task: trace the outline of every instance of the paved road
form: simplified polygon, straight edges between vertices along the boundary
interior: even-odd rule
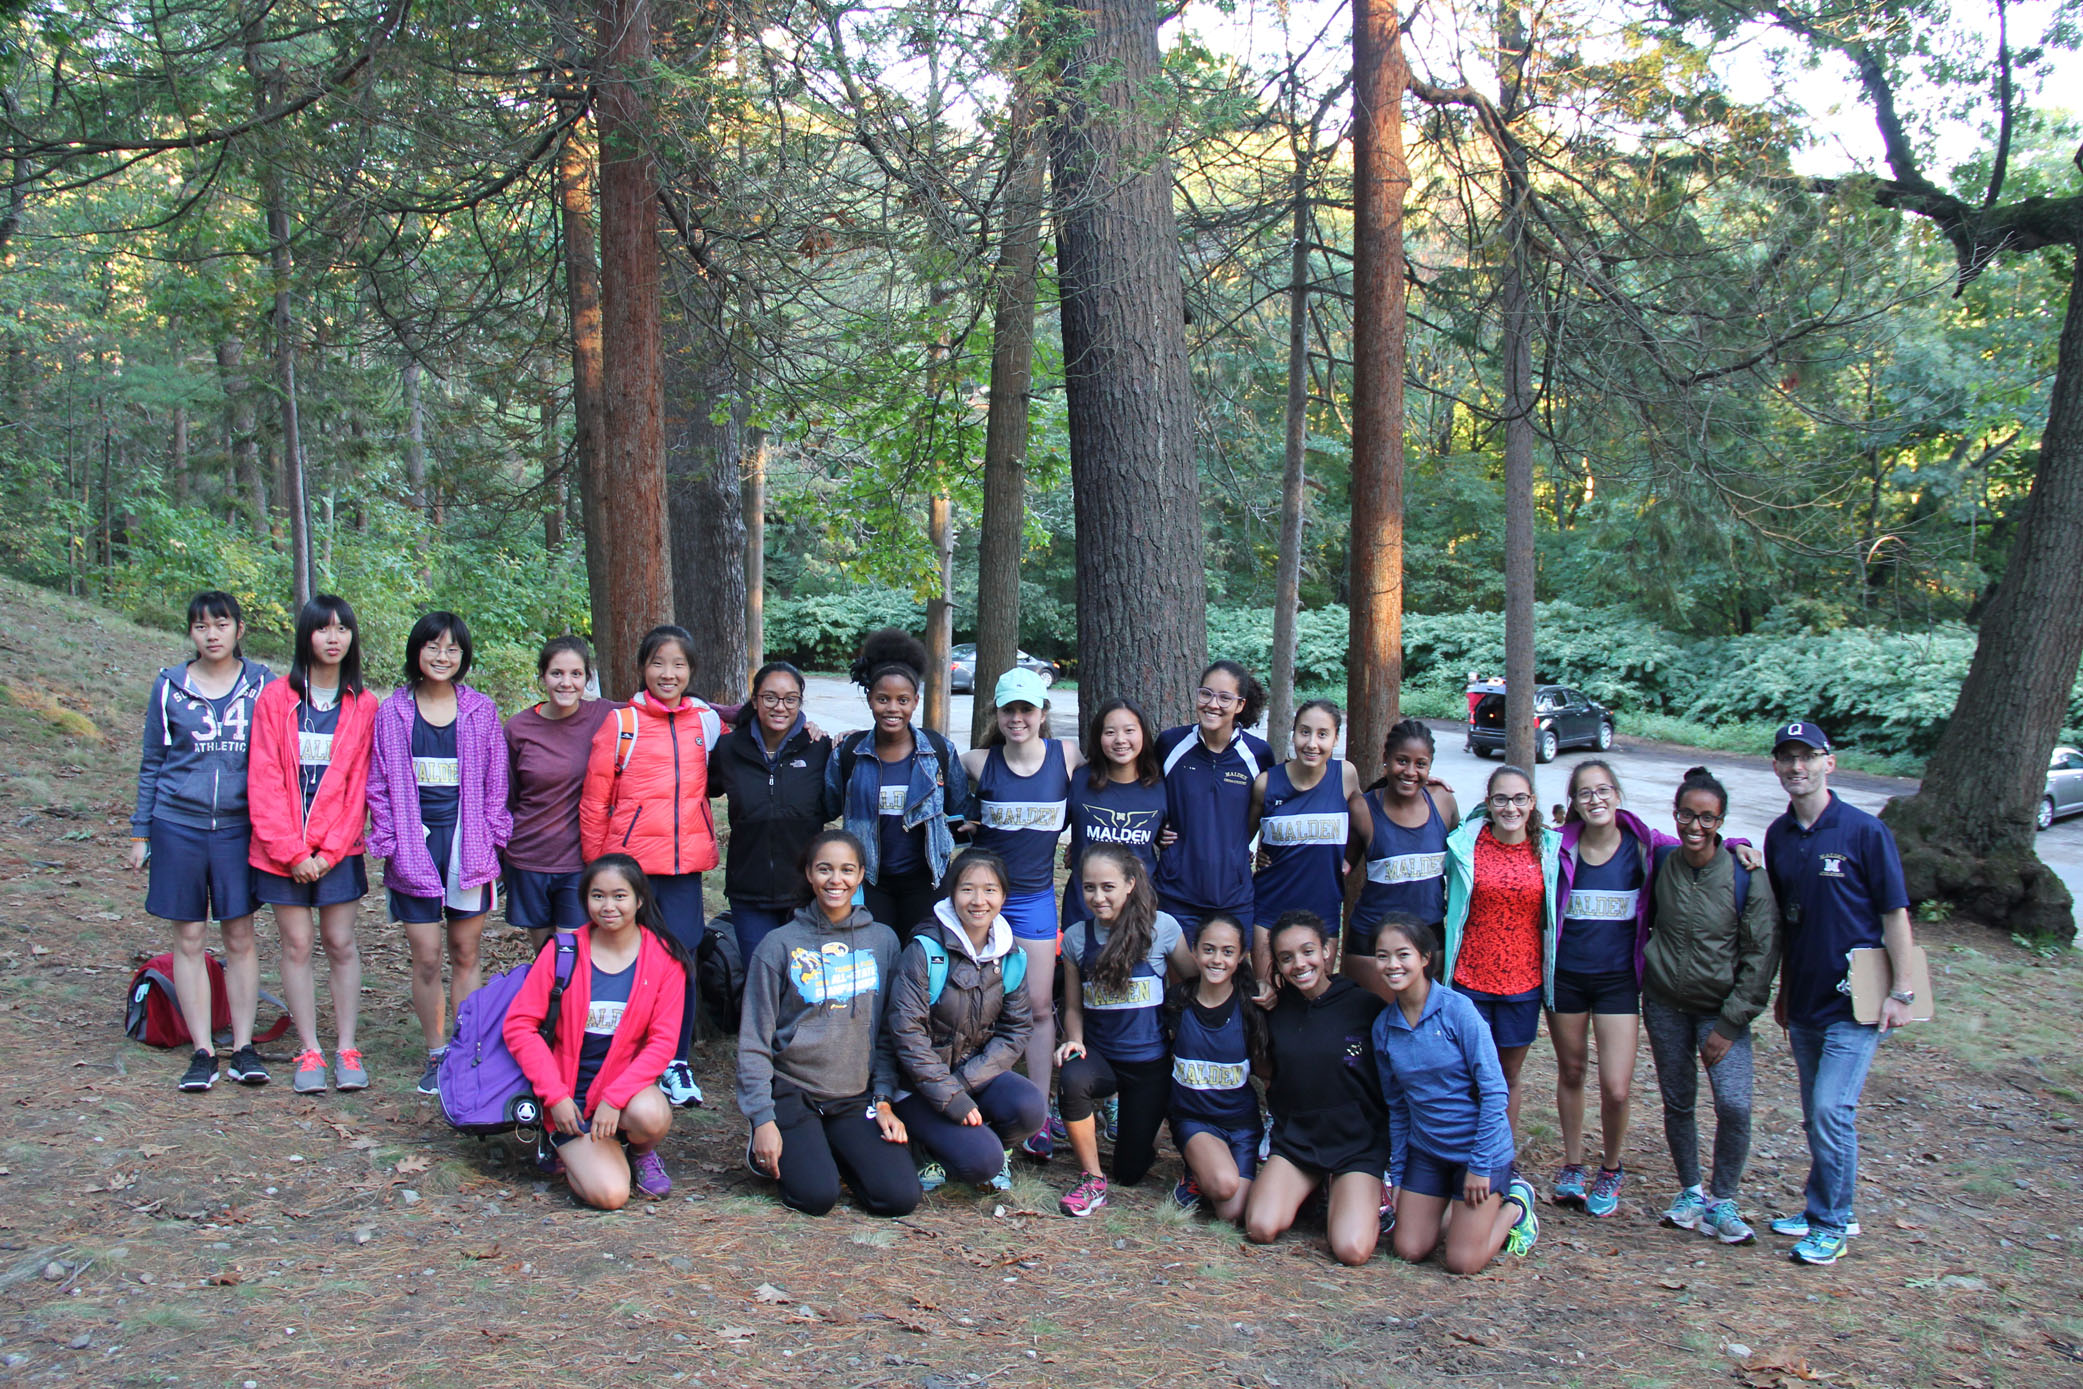
[[[1761,842],[1767,827],[1787,803],[1766,756],[1734,756],[1623,738],[1606,757],[1618,773],[1629,804],[1655,827],[1671,832],[1669,805],[1687,767],[1707,765],[1729,788],[1731,802],[1726,834]],[[1436,774],[1454,788],[1463,807],[1473,804],[1496,764],[1462,751],[1462,726],[1449,722],[1433,722],[1437,743]],[[868,725],[867,709],[858,688],[838,679],[811,677],[806,703],[810,717],[835,734]],[[2039,853],[2083,904],[2083,816],[2064,820],[2038,838]],[[1832,786],[1848,801],[1876,813],[1888,798],[1915,790],[1915,780],[1839,772]],[[1594,753],[1570,752],[1536,771],[1537,791],[1544,806],[1561,801],[1571,766]],[[1052,692],[1052,733],[1074,737],[1077,726],[1077,691]],[[965,741],[973,706],[969,696],[955,696],[951,723],[957,743]],[[2079,911],[2079,943],[2083,943],[2083,911]]]

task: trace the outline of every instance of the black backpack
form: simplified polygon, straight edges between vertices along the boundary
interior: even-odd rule
[[[746,972],[730,914],[726,911],[708,923],[696,950],[696,984],[703,1018],[721,1035],[736,1036],[741,1018]]]

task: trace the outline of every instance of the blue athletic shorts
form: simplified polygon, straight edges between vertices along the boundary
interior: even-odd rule
[[[392,889],[387,892],[388,905],[392,921],[409,924],[434,924],[446,920],[452,922],[486,914],[493,909],[495,895],[491,884],[486,884],[467,893],[468,905],[459,907],[450,904],[445,896],[419,897]],[[434,862],[447,880],[456,826],[449,823],[425,825],[428,848]]]
[[[1425,1153],[1414,1146],[1407,1148],[1399,1192],[1460,1201],[1464,1192],[1468,1170],[1465,1165],[1452,1163]],[[1513,1174],[1513,1164],[1507,1163],[1488,1174],[1492,1193],[1501,1196],[1506,1192]]]
[[[308,883],[260,870],[255,873],[258,900],[272,905],[317,908],[360,900],[369,892],[363,855],[351,855],[335,865],[316,881]]]
[[[588,923],[588,915],[579,895],[580,870],[554,873],[508,867],[503,874],[507,902],[506,915],[509,925],[516,929],[532,930],[575,929]]]
[[[249,825],[204,830],[154,819],[149,828],[148,886],[145,909],[150,915],[172,922],[224,921],[252,915],[259,904],[254,880],[258,873],[247,862],[251,833]]]
[[[1490,1027],[1494,1044],[1499,1050],[1532,1045],[1538,1034],[1542,1005],[1541,990],[1536,989],[1523,994],[1504,996],[1460,988],[1463,997],[1469,1000]]]
[[[1009,923],[1016,938],[1024,940],[1054,940],[1058,934],[1058,911],[1053,889],[1044,889],[1036,892],[1011,895],[1006,900],[1001,913]]]
[[[1229,1149],[1240,1177],[1251,1181],[1255,1176],[1264,1135],[1262,1127],[1255,1125],[1248,1128],[1225,1129],[1201,1120],[1184,1117],[1174,1114],[1168,1120],[1174,1146],[1184,1155],[1189,1140],[1200,1133],[1214,1136]]]

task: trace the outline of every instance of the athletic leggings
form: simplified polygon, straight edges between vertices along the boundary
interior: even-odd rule
[[[1119,1097],[1118,1129],[1108,1176],[1113,1180],[1131,1186],[1143,1180],[1155,1162],[1155,1140],[1168,1110],[1172,1084],[1170,1057],[1163,1056],[1140,1062],[1108,1061],[1093,1052],[1063,1063],[1058,1078],[1060,1111],[1066,1122],[1092,1118],[1095,1100],[1115,1094]]]
[[[897,1103],[896,1110],[911,1138],[941,1163],[951,1180],[980,1185],[998,1176],[1004,1165],[1005,1149],[1042,1128],[1047,1118],[1047,1100],[1031,1081],[1016,1073],[1006,1071],[971,1095],[985,1122],[977,1126],[966,1125],[935,1108],[923,1095],[914,1092]]]
[[[899,873],[882,873],[878,883],[864,883],[861,888],[863,903],[875,921],[890,927],[897,935],[901,946],[907,945],[916,929],[934,916],[934,907],[940,895],[929,868],[922,866],[916,869]]]
[[[649,881],[668,930],[687,952],[689,959],[694,959],[706,927],[700,873],[651,875]],[[697,971],[691,964],[686,970],[683,1016],[674,1059],[683,1062],[690,1059],[690,1050],[696,1024],[699,1000]]]
[[[1652,1051],[1663,1107],[1665,1135],[1681,1187],[1698,1186],[1701,1180],[1695,1112],[1701,1063],[1698,1050],[1715,1025],[1718,1015],[1679,1010],[1646,993],[1642,1000],[1643,1018]],[[1709,1195],[1716,1201],[1735,1199],[1750,1150],[1752,1119],[1753,1071],[1752,1039],[1747,1028],[1714,1066],[1706,1068],[1716,1115],[1713,1177]]]
[[[838,1203],[842,1175],[869,1214],[896,1218],[913,1212],[922,1197],[917,1175],[906,1144],[885,1142],[875,1121],[866,1117],[870,1097],[866,1094],[844,1100],[811,1102],[800,1092],[777,1084],[775,1092],[775,1120],[783,1138],[778,1177],[783,1205],[807,1214],[823,1216]]]

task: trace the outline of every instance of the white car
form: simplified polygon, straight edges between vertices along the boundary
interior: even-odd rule
[[[2048,829],[2060,817],[2083,812],[2083,751],[2064,746],[2053,749],[2043,797],[2037,811],[2037,825],[2040,830]]]

